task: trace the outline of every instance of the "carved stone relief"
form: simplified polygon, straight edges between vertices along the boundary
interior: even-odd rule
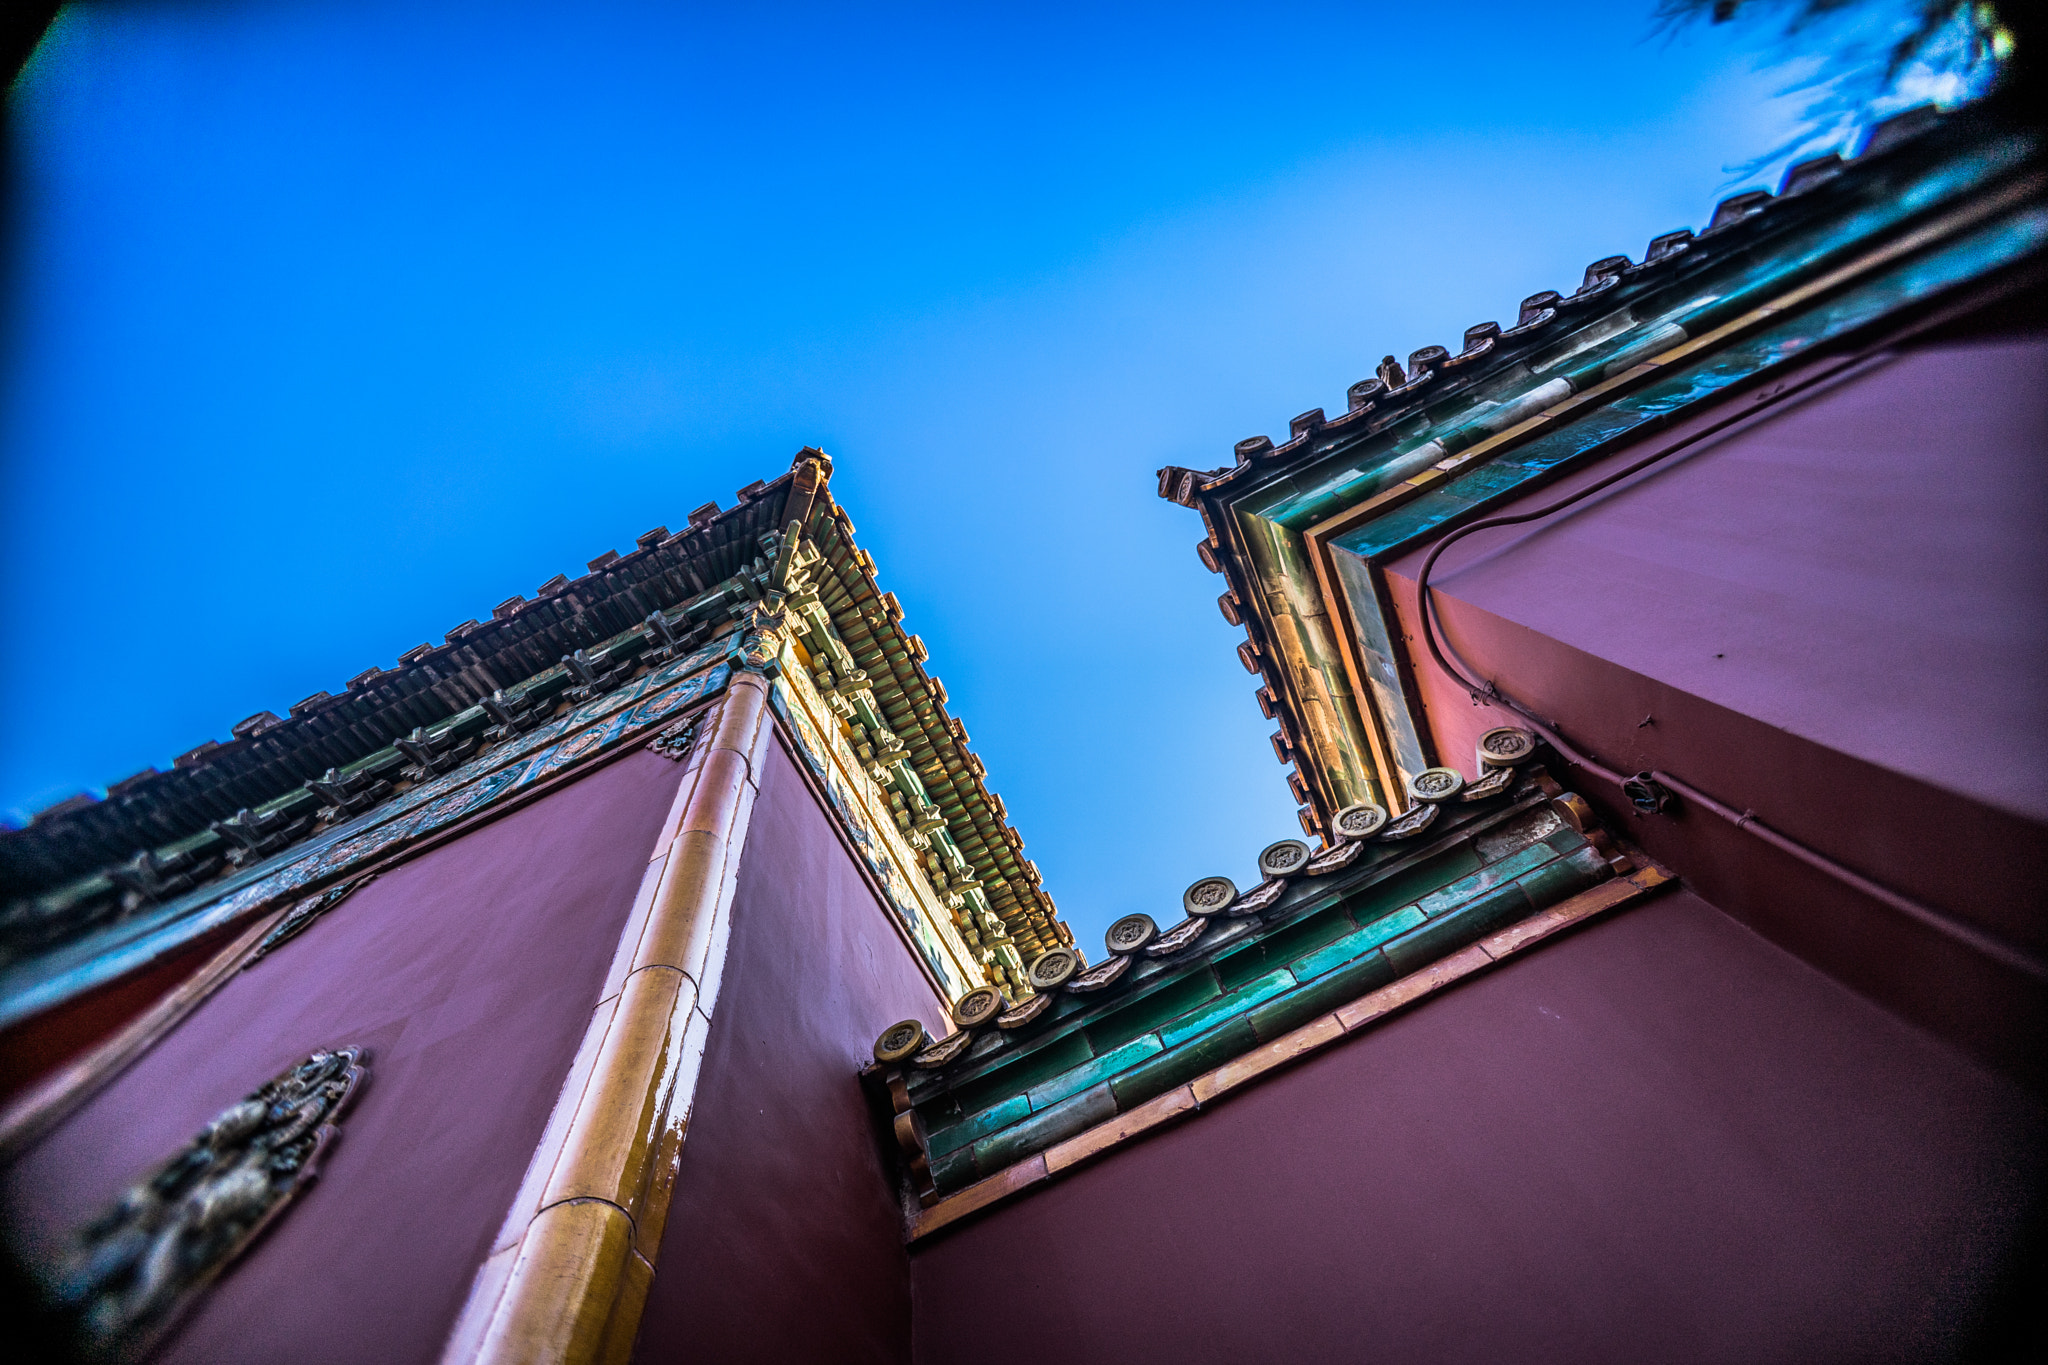
[[[339,1134],[334,1121],[359,1089],[368,1057],[361,1048],[318,1050],[222,1112],[178,1152],[140,1178],[106,1210],[76,1233],[68,1260],[53,1273],[51,1288],[73,1326],[79,1355],[88,1360],[137,1361],[193,1301],[317,1176],[320,1158]]]

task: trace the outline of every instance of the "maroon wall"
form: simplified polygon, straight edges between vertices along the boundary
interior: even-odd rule
[[[771,745],[737,883],[729,953],[665,1235],[636,1350],[641,1362],[908,1362],[912,1311],[902,1213],[880,1161],[876,1129],[855,1076],[887,1025],[913,1015],[936,1027],[943,1007],[784,749]]]
[[[913,1255],[918,1365],[967,1365],[1018,1342],[1070,1362],[1462,1362],[1876,1362],[1950,1359],[1969,1345],[2038,1181],[2045,1112],[2028,1093],[1902,1023],[1681,891],[1537,949],[1192,1120],[917,1248]]]
[[[1645,476],[1536,524],[1477,533],[1447,551],[1431,578],[1444,593],[1632,671],[1810,741],[2037,822],[2048,822],[2048,470],[2048,341],[2037,335],[1911,349],[1782,409],[1775,417],[1656,467]],[[1562,490],[1553,487],[1504,509],[1516,513],[1549,502]],[[1588,481],[1636,457],[1628,450],[1569,484]],[[1392,566],[1412,579],[1424,550]],[[1470,762],[1466,744],[1449,751],[1461,766]]]
[[[1663,769],[1867,876],[2038,955],[2048,956],[2048,615],[2040,606],[2048,579],[2048,478],[2041,469],[2048,342],[2009,339],[1931,345],[1879,361],[1760,422],[1679,456],[1560,514],[1526,526],[1481,532],[1448,549],[1431,577],[1447,636],[1464,660],[1614,769]],[[1857,988],[2012,1071],[2043,1080],[2048,998],[2039,985],[1699,811],[1635,820],[1614,790],[1587,776],[1576,783],[1630,835],[1716,904]],[[1412,650],[1425,717],[1444,759],[1467,768],[1476,732],[1514,717],[1473,703],[1420,649],[1413,578],[1424,550],[1389,565],[1388,582]],[[1504,510],[1531,510],[1638,457],[1629,450]]]
[[[7,1223],[45,1245],[96,1212],[138,1172],[173,1152],[221,1109],[317,1046],[365,1044],[373,1051],[367,1084],[347,1116],[323,1177],[210,1292],[158,1358],[178,1362],[433,1362],[520,1181],[577,1047],[682,770],[670,760],[640,752],[385,874],[209,999],[166,1038],[6,1173]]]

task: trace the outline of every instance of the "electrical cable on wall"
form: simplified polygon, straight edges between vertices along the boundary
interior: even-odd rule
[[[1525,513],[1482,519],[1448,533],[1432,547],[1417,576],[1418,613],[1424,642],[1437,666],[1464,686],[1475,702],[1497,703],[1520,717],[1569,763],[1622,790],[1632,806],[1643,814],[1668,814],[1676,794],[1798,860],[1979,953],[2038,980],[2048,980],[2048,965],[2026,950],[1884,886],[1761,822],[1752,809],[1738,811],[1672,774],[1657,769],[1626,776],[1607,767],[1567,742],[1555,727],[1506,694],[1492,681],[1479,681],[1442,636],[1429,577],[1438,560],[1452,544],[1479,531],[1528,523],[1553,515],[1753,416],[1756,412],[1837,376],[1839,371],[1780,391],[1760,393],[1755,405],[1685,437],[1543,507]]]

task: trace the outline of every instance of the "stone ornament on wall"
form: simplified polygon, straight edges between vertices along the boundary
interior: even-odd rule
[[[320,1159],[339,1134],[335,1121],[360,1088],[368,1058],[363,1048],[318,1050],[223,1111],[179,1151],[135,1182],[111,1207],[75,1234],[71,1255],[52,1277],[51,1290],[73,1326],[79,1356],[92,1361],[138,1361],[197,1297],[317,1176]]]
[[[247,970],[282,944],[295,937],[353,893],[376,878],[377,874],[370,874],[345,881],[300,901],[264,936],[242,967]]]
[[[680,762],[688,757],[696,731],[696,721],[692,719],[674,724],[662,730],[649,745],[651,751],[663,757]]]

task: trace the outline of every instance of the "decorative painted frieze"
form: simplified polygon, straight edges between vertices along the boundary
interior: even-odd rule
[[[0,971],[0,1026],[101,983],[213,930],[373,863],[494,804],[519,797],[579,762],[645,738],[645,733],[680,710],[722,691],[729,674],[729,642],[721,640],[405,791],[367,813],[226,877],[58,950]]]
[[[921,668],[922,648],[900,630],[900,608],[873,584],[873,561],[851,544],[851,522],[828,496],[829,459],[807,448],[786,477],[760,486],[727,514],[708,504],[683,533],[648,532],[632,554],[600,556],[585,578],[550,580],[533,600],[510,598],[487,623],[464,622],[440,645],[408,650],[398,669],[369,669],[343,695],[307,698],[286,720],[251,718],[228,745],[208,744],[181,758],[176,774],[143,774],[109,789],[107,802],[69,802],[0,837],[0,872],[76,863],[85,828],[118,831],[128,811],[150,810],[134,829],[194,828],[181,788],[205,773],[204,821],[184,836],[105,858],[91,873],[0,907],[0,1026],[103,982],[224,923],[331,880],[631,739],[625,730],[656,718],[646,708],[657,693],[681,706],[724,685],[717,667],[779,673],[787,640],[797,644],[806,715],[834,769],[849,829],[857,823],[897,912],[920,925],[920,951],[952,989],[994,979],[1024,999],[1024,956],[1072,939],[1058,920],[958,720],[944,714],[944,689]],[[223,820],[223,794],[255,789],[259,798]],[[412,722],[423,706],[445,707],[451,697],[461,709],[425,726]],[[561,661],[514,682],[507,659],[529,669],[535,654]],[[262,790],[256,776],[276,769],[290,776]],[[405,713],[407,732],[383,722]],[[695,691],[678,683],[703,674]]]
[[[907,830],[895,823],[890,798],[901,800],[900,793],[886,791],[855,752],[843,720],[815,685],[791,641],[784,644],[783,665],[771,695],[778,714],[784,717],[811,771],[823,787],[828,802],[913,943],[950,998],[977,987],[987,979],[986,967],[957,930],[954,912],[949,911],[927,875]]]

